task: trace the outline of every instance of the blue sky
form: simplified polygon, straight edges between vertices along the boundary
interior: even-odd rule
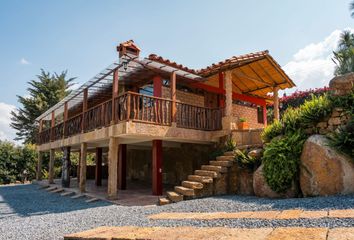
[[[83,83],[117,58],[115,47],[119,42],[132,39],[141,47],[143,56],[155,53],[193,68],[199,68],[235,55],[261,50],[268,49],[273,57],[279,62],[295,81],[300,83],[299,88],[316,87],[324,77],[329,78],[333,70],[330,61],[330,54],[335,46],[341,30],[354,26],[354,19],[350,17],[349,0],[287,1],[282,0],[264,1],[212,1],[204,0],[152,1],[64,0],[58,1],[36,0],[29,1],[11,0],[2,0],[0,4],[0,109],[8,109],[18,106],[16,95],[26,95],[26,82],[34,78],[42,68],[49,72],[68,70],[69,76],[76,76],[78,83]],[[0,138],[13,133],[2,131],[0,124]],[[315,64],[309,54],[316,55]],[[310,70],[313,80],[307,79]],[[326,78],[323,83],[329,82]],[[321,68],[326,68],[323,73]],[[0,123],[6,121],[0,119]]]

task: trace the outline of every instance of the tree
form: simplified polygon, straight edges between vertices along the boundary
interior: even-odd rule
[[[334,73],[336,76],[346,74],[344,73],[354,72],[354,34],[349,31],[343,31],[343,33],[341,34],[338,46],[338,50],[333,52],[334,56],[333,60],[336,65],[337,65],[335,69],[335,73]]]
[[[29,81],[28,84],[31,86],[27,88],[29,95],[28,97],[18,96],[18,102],[23,105],[15,111],[11,112],[12,116],[10,126],[17,131],[15,140],[22,140],[26,143],[35,143],[38,130],[38,124],[35,119],[70,93],[69,89],[72,85],[75,78],[67,78],[67,71],[63,71],[60,75],[56,73],[52,74],[41,69],[41,73],[37,75],[37,79]]]
[[[354,1],[351,2],[349,7],[351,12],[351,15],[354,19]]]

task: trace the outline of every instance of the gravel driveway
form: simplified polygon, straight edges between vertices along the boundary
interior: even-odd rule
[[[100,226],[125,226],[129,225],[142,226],[200,226],[251,227],[303,226],[320,227],[354,227],[354,218],[339,219],[335,218],[311,219],[277,220],[231,219],[223,219],[210,221],[206,220],[148,220],[147,215],[163,212],[217,212],[221,211],[230,212],[265,210],[284,210],[297,208],[307,210],[354,209],[354,195],[300,199],[273,200],[239,196],[222,196],[181,202],[160,207],[155,206],[145,207],[131,207],[112,205],[106,202],[85,203],[85,199],[72,199],[68,197],[63,197],[58,194],[39,190],[39,185],[27,185],[0,186],[0,239],[62,239],[63,235],[89,229]]]

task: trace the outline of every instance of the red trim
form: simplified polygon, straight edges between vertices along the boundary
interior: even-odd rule
[[[152,185],[153,191],[153,195],[162,195],[163,191],[162,180],[162,140],[153,140],[152,143],[152,179],[153,187]]]
[[[160,76],[156,76],[154,77],[153,78],[153,95],[156,97],[162,97],[162,78]]]
[[[237,93],[233,93],[232,96],[234,100],[238,100],[245,101],[258,105],[262,106],[266,104],[266,100],[264,99],[251,96]],[[225,90],[219,88],[204,84],[200,83],[193,83],[192,86],[198,88],[203,89],[209,92],[212,92],[220,94],[225,94]]]

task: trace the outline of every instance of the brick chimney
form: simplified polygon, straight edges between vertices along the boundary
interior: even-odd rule
[[[121,58],[125,55],[127,55],[130,57],[139,57],[140,52],[140,48],[135,44],[133,40],[128,40],[128,41],[121,43],[117,46],[117,50],[119,54],[119,58]]]

